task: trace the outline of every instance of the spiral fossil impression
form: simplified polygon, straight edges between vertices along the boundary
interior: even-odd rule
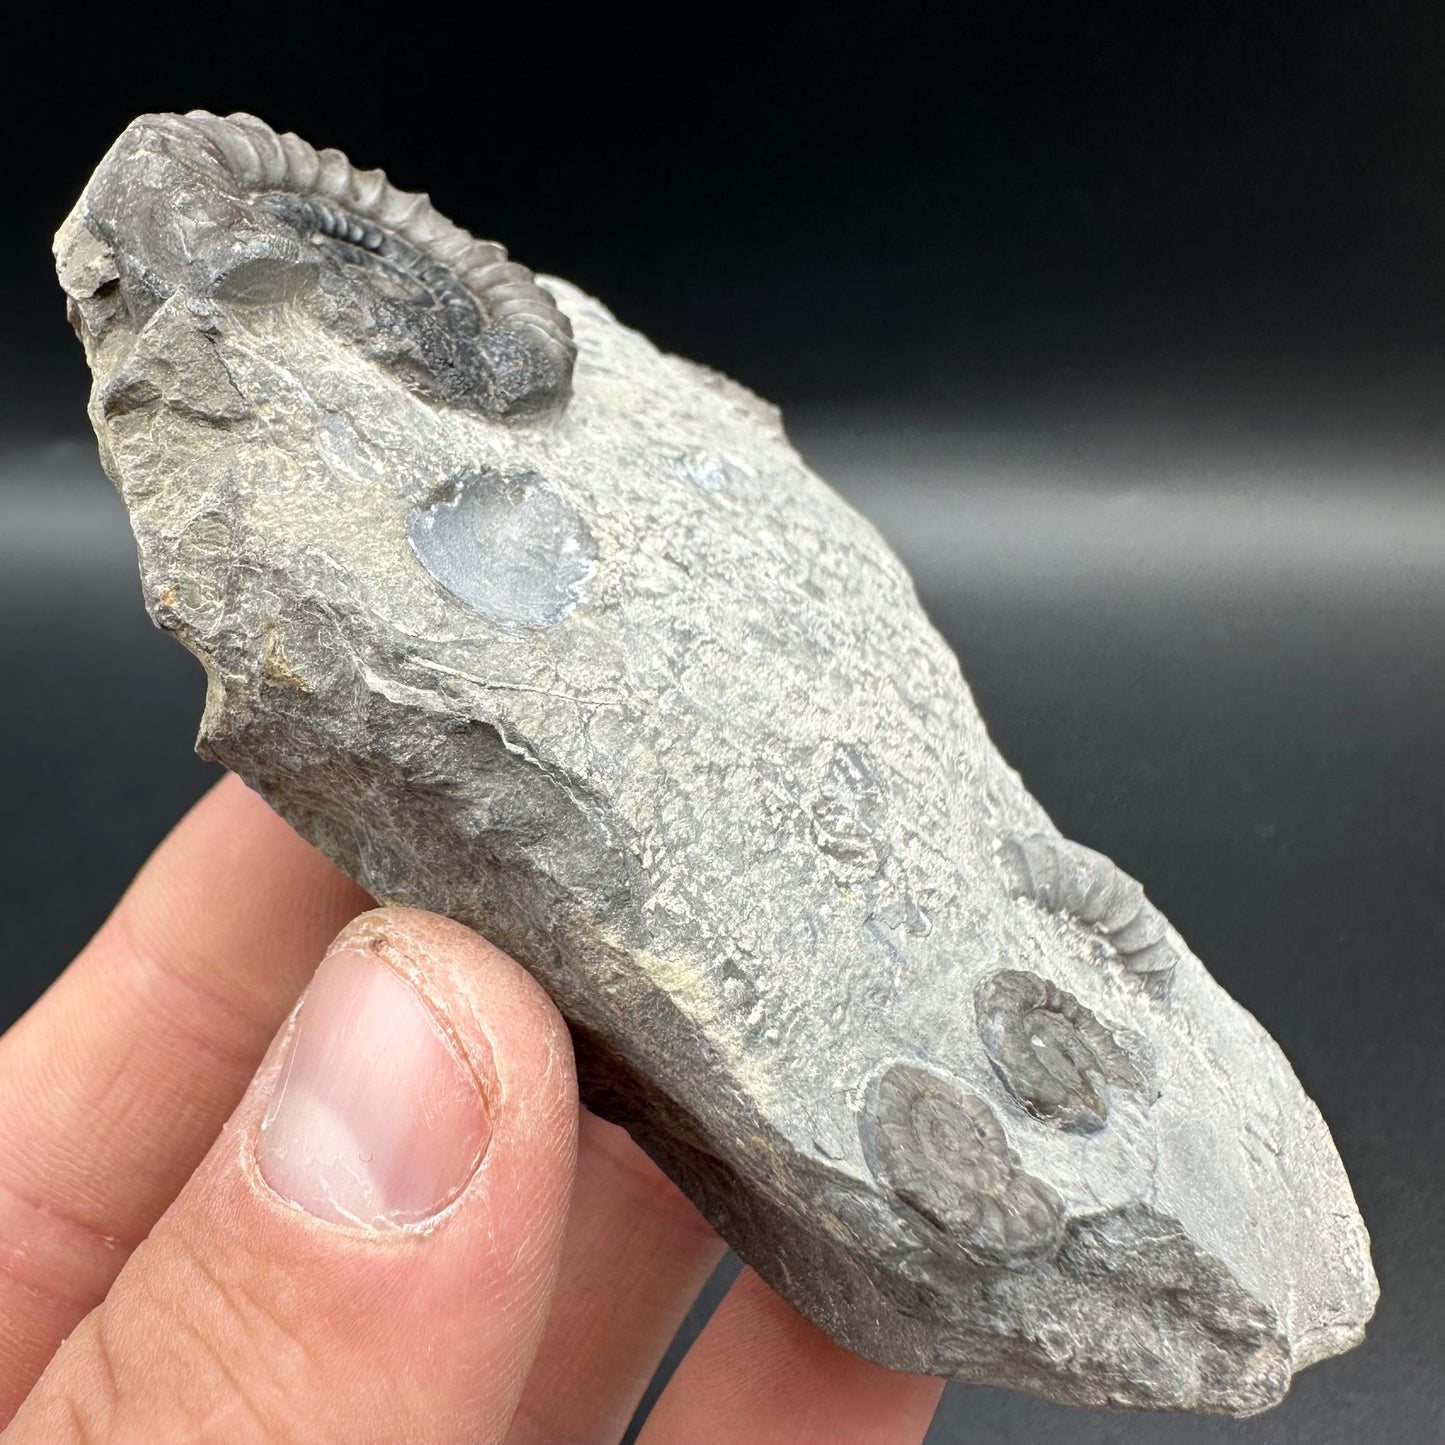
[[[181,289],[194,297],[265,303],[288,299],[314,280],[329,327],[350,336],[377,360],[402,373],[413,388],[436,399],[495,415],[531,415],[566,402],[575,354],[570,323],[548,291],[497,242],[477,239],[439,213],[426,195],[399,191],[380,170],[357,170],[338,149],[317,150],[292,133],[279,134],[253,115],[194,113],[143,116],[129,127],[113,152],[121,161],[94,210],[115,244],[150,236],[154,244],[143,260],[159,291]],[[126,187],[132,171],[123,161],[141,157],[169,164],[174,186],[164,224],[154,224],[158,201],[153,185]]]
[[[986,979],[976,990],[975,1003],[980,1034],[991,1064],[1017,1103],[1031,1116],[1071,1133],[1088,1134],[1102,1130],[1108,1121],[1110,1088],[1141,1092],[1145,1084],[1144,1075],[1121,1043],[1119,1033],[1105,1026],[1090,1009],[1067,991],[1027,970],[1003,970]]]
[[[1166,918],[1145,897],[1142,886],[1107,857],[1071,840],[1054,836],[1009,837],[1000,850],[1000,863],[1012,895],[1029,899],[1049,912],[1069,917],[1098,934],[1115,951],[1126,972],[1140,980],[1154,997],[1166,998],[1178,957]]]
[[[900,1062],[892,1064],[877,1081],[871,1107],[863,1114],[860,1127],[865,1155],[875,1172],[941,1239],[980,1265],[1016,1265],[1052,1252],[1059,1243],[1063,1216],[1062,1201],[1049,1185],[1022,1169],[992,1108],[982,1099],[942,1074],[915,1064]]]

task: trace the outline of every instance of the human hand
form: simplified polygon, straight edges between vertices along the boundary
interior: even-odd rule
[[[7,1445],[185,1441],[608,1445],[619,1440],[669,1340],[724,1248],[696,1211],[623,1132],[579,1110],[568,1033],[548,999],[521,968],[464,927],[426,913],[367,909],[370,901],[231,777],[195,808],[154,855],[105,926],[46,995],[0,1041],[0,1413]],[[888,1373],[834,1346],[745,1271],[680,1367],[642,1431],[642,1445],[905,1445],[925,1435],[941,1382]]]

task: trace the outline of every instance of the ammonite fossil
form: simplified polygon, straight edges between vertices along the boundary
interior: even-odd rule
[[[942,1236],[942,1241],[983,1265],[1019,1265],[1058,1248],[1063,1224],[1063,1202],[1048,1184],[1023,1171],[994,1112],[984,1100],[928,1067],[902,1062],[891,1065],[876,1082],[860,1122],[864,1151],[875,1171],[900,1201]]]
[[[1147,899],[1140,884],[1121,870],[1112,860],[1082,845],[1057,836],[1037,835],[1005,839],[999,857],[1009,888],[1015,897],[1027,898],[1049,912],[1069,916],[1107,941],[1128,973],[1140,979],[1155,996],[1166,997],[1178,956],[1167,920]]]
[[[476,239],[438,212],[426,195],[398,190],[377,170],[358,170],[338,149],[317,150],[292,133],[278,134],[251,115],[186,114],[143,116],[122,135],[90,209],[99,235],[133,256],[121,280],[134,301],[143,292],[183,291],[192,301],[264,304],[313,290],[327,325],[348,335],[417,389],[444,401],[498,415],[532,415],[566,403],[575,353],[570,323],[549,292],[497,242]]]
[[[994,1068],[1016,1102],[1033,1117],[1073,1133],[1088,1134],[1102,1129],[1108,1120],[1110,1090],[1142,1093],[1146,1083],[1143,1071],[1126,1050],[1120,1032],[1109,1028],[1071,993],[1027,970],[1002,970],[983,981],[975,992],[975,1009],[981,1038]]]
[[[888,1366],[1019,1386],[1073,1402],[1249,1413],[1279,1399],[1293,1371],[1358,1341],[1376,1296],[1366,1237],[1328,1131],[1270,1038],[1219,988],[1134,882],[1099,855],[1061,838],[992,745],[953,657],[882,538],[791,449],[774,409],[720,374],[661,351],[567,281],[533,276],[384,179],[247,116],[144,115],[120,136],[57,237],[57,266],[95,378],[89,414],[135,530],[146,606],[202,662],[209,680],[199,750],[238,773],[377,899],[442,912],[480,930],[532,970],[570,1022],[586,1102],[626,1126],[759,1274],[838,1341]]]

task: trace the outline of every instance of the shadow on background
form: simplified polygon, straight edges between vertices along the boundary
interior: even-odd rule
[[[1001,1391],[953,1386],[929,1441],[1285,1445],[1355,1445],[1371,1437],[1424,1444],[1442,1438],[1437,1380],[1445,1255],[1437,1215],[1445,1130],[1445,1077],[1433,1061],[1445,994],[1441,837],[1445,808],[1445,510],[1433,457],[1312,457],[1299,444],[1207,453],[1136,433],[1082,447],[1068,429],[1018,438],[810,414],[790,428],[803,453],[882,529],[914,571],[924,603],[958,653],[995,739],[1065,832],[1111,854],[1142,880],[1222,983],[1274,1033],[1332,1126],[1373,1235],[1384,1298],[1365,1347],[1306,1372],[1282,1408],[1251,1423],[1071,1411]],[[15,1017],[84,941],[150,848],[214,775],[189,752],[204,695],[200,668],[145,620],[124,513],[83,440],[14,450],[0,462],[0,636],[12,689],[0,717],[0,747],[9,766],[0,859],[5,1018]],[[732,1275],[727,1265],[692,1315],[662,1377]]]

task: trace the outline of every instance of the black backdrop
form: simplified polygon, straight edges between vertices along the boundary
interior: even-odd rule
[[[990,417],[1140,389],[1310,427],[1437,426],[1445,284],[1445,11],[1431,4],[1099,5],[755,7],[739,4],[658,13],[594,5],[575,17],[533,6],[386,17],[298,0],[273,16],[246,6],[156,6],[47,25],[35,6],[7,37],[5,262],[6,372],[34,378],[2,388],[11,424],[71,423],[80,367],[54,322],[54,299],[36,259],[99,156],[132,115],[145,109],[247,109],[432,195],[461,224],[505,241],[529,266],[573,278],[666,346],[701,355],[785,404],[889,405]]]
[[[246,109],[388,172],[537,269],[569,276],[662,344],[729,371],[786,406],[795,440],[895,541],[962,662],[999,742],[1065,831],[1113,854],[1144,881],[1226,986],[1278,1037],[1333,1126],[1376,1242],[1384,1302],[1366,1347],[1304,1374],[1284,1407],[1250,1424],[1074,1413],[999,1392],[954,1388],[932,1438],[940,1442],[1438,1441],[1445,1254],[1438,1226],[1445,1091],[1439,1066],[1445,914],[1440,884],[1445,718],[1444,156],[1445,13],[1435,5],[1221,4],[1178,15],[1155,6],[710,10],[387,14],[294,3],[276,18],[245,9],[76,16],[11,32],[3,62],[6,204],[0,234],[0,818],[0,998],[6,1019],[21,1011],[97,923],[130,871],[210,775],[188,752],[201,697],[194,665],[144,622],[121,515],[84,440],[85,371],[49,273],[48,238],[108,143],[141,109]]]

